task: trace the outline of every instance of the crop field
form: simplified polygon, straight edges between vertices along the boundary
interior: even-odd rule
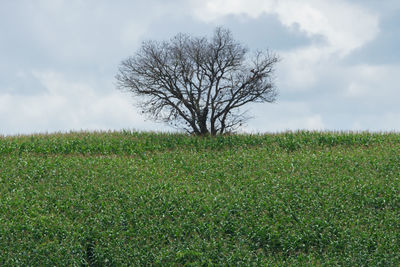
[[[230,135],[214,137],[198,137],[179,134],[144,133],[121,131],[0,137],[0,266],[211,266],[215,265],[244,266],[400,266],[400,134],[388,133],[291,132],[276,134],[250,135]]]

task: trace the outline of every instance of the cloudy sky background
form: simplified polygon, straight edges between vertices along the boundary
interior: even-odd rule
[[[6,135],[77,130],[116,130],[123,129],[169,131],[175,130],[165,125],[146,121],[133,104],[134,100],[130,95],[116,90],[114,78],[121,60],[133,54],[144,40],[152,39],[165,40],[180,32],[202,36],[211,34],[216,26],[228,27],[236,38],[251,49],[270,49],[277,52],[283,60],[278,65],[276,82],[280,93],[277,103],[250,105],[250,114],[254,117],[242,131],[249,132],[273,132],[302,129],[317,130],[341,130],[400,131],[400,1],[396,0],[226,0],[151,0],[141,1],[115,0],[1,0],[0,8],[0,135]]]

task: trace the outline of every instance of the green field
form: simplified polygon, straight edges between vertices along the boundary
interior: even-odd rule
[[[0,137],[0,266],[120,266],[171,265],[288,266],[320,265],[365,266],[400,266],[400,133],[335,133],[303,132],[259,135],[232,135],[213,137],[199,137],[177,134],[123,132],[80,133]]]

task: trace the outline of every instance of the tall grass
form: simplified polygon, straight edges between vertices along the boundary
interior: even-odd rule
[[[275,134],[235,135],[230,135],[211,137],[199,137],[173,133],[174,134],[166,133],[161,134],[151,133],[143,133],[131,131],[123,131],[121,132],[98,132],[92,133],[80,132],[65,134],[51,134],[5,137],[0,138],[0,154],[19,153],[62,154],[84,154],[95,155],[99,154],[108,155],[126,155],[147,152],[164,151],[176,149],[190,149],[196,151],[207,149],[215,150],[224,149],[232,149],[261,146],[268,146],[272,149],[282,149],[288,151],[295,151],[306,147],[310,148],[344,146],[361,146],[378,145],[382,143],[400,144],[400,134],[392,133],[370,133],[366,132],[356,133],[347,132],[343,133],[339,132],[308,132],[304,131]]]
[[[399,266],[400,261],[400,135],[393,133],[336,133],[302,132],[256,135],[233,135],[213,137],[199,137],[175,134],[124,132],[80,133],[3,137],[0,141],[0,266],[72,266],[217,265],[271,266],[288,265]]]

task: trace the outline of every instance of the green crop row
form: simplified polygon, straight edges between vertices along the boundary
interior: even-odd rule
[[[400,144],[400,135],[393,133],[372,133],[364,132],[360,133],[326,132],[290,132],[275,134],[231,135],[212,137],[199,137],[173,133],[142,133],[130,131],[124,131],[120,132],[105,132],[91,133],[81,132],[66,134],[51,134],[24,136],[0,137],[0,154],[19,153],[60,154],[90,154],[95,155],[99,154],[108,155],[114,154],[121,155],[139,154],[145,152],[174,150],[175,149],[188,149],[197,151],[206,149],[217,150],[232,148],[240,148],[258,146],[267,146],[288,151],[293,151],[305,148],[361,145],[366,146],[384,143]]]
[[[0,266],[212,266],[216,265],[239,266],[400,266],[400,136],[396,134],[298,132],[266,135],[233,135],[201,138],[177,134],[158,134],[127,132],[83,133],[6,137],[0,140],[2,151],[0,155]],[[122,145],[142,147],[132,152]]]

